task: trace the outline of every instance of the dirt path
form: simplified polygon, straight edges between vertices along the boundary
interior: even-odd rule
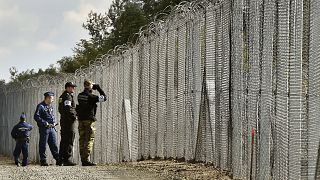
[[[140,179],[138,180],[145,179],[192,179],[216,179],[229,180],[230,178],[224,173],[217,170],[210,166],[206,166],[201,164],[196,164],[180,163],[172,161],[147,161],[124,163],[118,164],[104,165],[93,167],[84,167],[80,166],[68,167],[61,167],[53,165],[46,167],[42,167],[36,164],[32,164],[27,167],[16,167],[13,163],[13,161],[5,157],[0,157],[0,180],[15,179],[23,179],[30,180],[41,179],[64,180],[85,179],[96,180],[109,179]]]

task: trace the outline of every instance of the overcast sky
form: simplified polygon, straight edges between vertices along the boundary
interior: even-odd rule
[[[0,0],[0,79],[4,79],[8,81],[10,76],[9,71],[9,67],[16,66],[19,72],[29,69],[47,68],[50,64],[55,64],[61,57],[72,55],[72,49],[79,40],[88,38],[88,32],[82,27],[82,23],[84,23],[89,12],[92,10],[96,12],[106,12],[113,0]]]

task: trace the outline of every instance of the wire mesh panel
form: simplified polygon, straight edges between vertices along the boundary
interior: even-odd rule
[[[187,139],[186,148],[186,160],[193,160],[194,158],[194,148],[193,150],[194,138],[194,111],[192,91],[193,76],[192,73],[193,72],[192,59],[192,30],[193,23],[190,19],[190,21],[188,21],[186,26],[187,28],[187,37],[186,42],[187,40],[186,51],[186,108],[186,141]]]
[[[231,81],[232,87],[231,98],[232,128],[233,126],[232,145],[233,143],[232,152],[232,164],[233,174],[235,178],[241,178],[239,177],[248,178],[246,175],[247,169],[247,162],[245,158],[245,153],[247,153],[244,148],[244,143],[243,136],[247,135],[242,133],[244,128],[242,123],[244,118],[244,98],[243,94],[244,90],[243,81],[243,22],[243,0],[233,1],[232,10],[232,22],[231,29],[232,27],[231,42],[231,76],[232,74]]]
[[[175,129],[176,113],[175,90],[175,81],[174,77],[175,73],[176,49],[176,28],[173,23],[169,28],[168,31],[168,50],[167,59],[168,57],[167,64],[167,93],[166,91],[167,97],[167,101],[166,122],[166,136],[165,140],[166,148],[166,157],[169,158],[174,158],[175,156],[175,141],[174,143],[175,135]]]
[[[320,145],[319,140],[320,134],[319,130],[320,118],[319,120],[320,113],[319,109],[320,103],[320,96],[319,92],[320,92],[319,86],[320,76],[319,66],[320,60],[320,49],[319,51],[320,45],[320,20],[319,16],[320,6],[320,1],[311,0],[310,3],[310,46],[309,73],[309,107],[308,112],[309,116],[308,137],[309,137],[308,144],[308,171],[309,179],[319,179],[320,177],[319,151]]]
[[[252,131],[257,132],[257,127],[259,115],[259,107],[260,85],[260,57],[261,53],[259,52],[260,48],[260,34],[261,24],[260,20],[261,14],[261,6],[262,0],[253,0],[249,2],[249,20],[248,27],[249,25],[248,50],[249,54],[248,61],[248,95],[247,108],[248,128],[249,132]],[[257,161],[258,150],[257,142],[257,138],[252,142],[252,136],[249,138],[251,141],[247,151],[249,159],[248,164],[251,168],[251,175],[252,179],[256,179],[256,170],[258,170]]]
[[[222,33],[222,46],[223,50],[222,71],[221,94],[222,94],[221,98],[222,102],[221,111],[222,118],[221,119],[221,129],[222,127],[221,136],[221,167],[224,169],[230,169],[231,164],[230,153],[231,155],[230,142],[231,138],[230,137],[231,134],[230,129],[230,101],[229,97],[230,91],[230,36],[229,32],[230,24],[230,5],[229,1],[224,1],[222,4],[222,17],[221,21]]]
[[[149,64],[150,62],[150,47],[149,38],[144,38],[141,51],[142,50],[140,58],[141,64],[141,75],[142,73],[141,80],[141,95],[140,100],[142,104],[141,105],[141,131],[142,135],[141,148],[142,157],[146,159],[149,157],[150,153],[150,143],[149,139],[150,133],[149,109],[150,91],[150,78],[149,74],[150,68]]]
[[[139,107],[139,62],[138,51],[134,50],[132,52],[132,96],[131,94],[132,100],[131,106],[132,110],[132,139],[131,158],[133,160],[137,160],[140,158],[139,155],[139,130],[140,132],[139,125],[139,121],[140,123],[139,116],[139,111],[138,113]]]
[[[122,65],[121,67],[122,62],[120,57],[118,57],[116,58],[115,73],[116,75],[115,80],[115,84],[114,88],[116,89],[115,98],[115,103],[113,115],[114,122],[113,123],[113,130],[114,128],[113,135],[114,139],[113,140],[113,151],[114,153],[113,158],[113,162],[119,162],[120,160],[120,156],[121,146],[120,142],[122,126],[121,128],[121,118],[123,102],[123,99],[121,99],[122,95],[121,78],[121,73],[122,73],[121,69]]]
[[[302,140],[301,133],[303,130],[301,124],[304,121],[302,117],[302,61],[302,29],[303,22],[302,15],[303,5],[301,1],[291,1],[290,24],[290,44],[289,79],[289,143],[289,179],[297,178],[301,178],[302,174],[301,170],[303,170],[301,164],[302,156],[303,158],[301,143]]]
[[[107,59],[103,59],[104,66],[102,70],[102,77],[101,83],[100,85],[105,92],[106,96],[107,96],[107,100],[105,103],[101,103],[100,105],[101,113],[101,124],[100,122],[101,128],[101,137],[102,137],[100,142],[97,142],[101,144],[101,155],[100,159],[102,163],[107,163],[107,154],[110,141],[110,137],[108,135],[108,129],[107,124],[109,120],[108,118],[109,106],[110,100],[109,102],[110,94],[109,77],[108,72],[110,72],[108,68],[110,67],[106,64]]]
[[[200,70],[201,82],[202,82],[201,86],[201,90],[199,89],[201,93],[201,101],[199,104],[200,107],[199,112],[198,123],[197,134],[196,155],[196,160],[199,161],[205,161],[206,159],[205,155],[206,149],[206,129],[209,127],[206,127],[206,121],[208,113],[207,112],[207,106],[208,102],[207,99],[207,95],[205,87],[205,75],[204,71],[205,67],[205,49],[206,51],[205,44],[205,39],[206,35],[205,26],[206,20],[205,22],[205,17],[201,16],[199,20],[199,56]]]
[[[215,58],[216,50],[215,24],[216,20],[216,6],[211,6],[207,8],[206,21],[206,51],[205,68],[205,72],[206,78],[205,76],[206,91],[208,94],[208,104],[209,108],[207,113],[209,114],[206,124],[207,129],[206,136],[206,161],[210,163],[216,163],[215,159],[217,158],[215,142],[216,138],[215,129],[216,124],[215,117],[216,106],[215,101],[216,97],[215,84],[216,86],[215,79],[215,64],[216,56]]]
[[[94,141],[96,141],[96,143],[94,143],[94,146],[93,151],[91,155],[91,158],[93,162],[101,163],[101,142],[100,144],[102,138],[101,133],[101,122],[103,121],[102,116],[101,107],[101,103],[99,103],[97,109],[97,114],[96,116],[97,120],[95,123],[95,127],[96,131],[95,133],[95,137]],[[95,68],[95,71],[92,71],[91,77],[90,78],[93,82],[98,84],[101,85],[101,78],[102,70],[100,67],[96,67],[94,66],[91,68]],[[94,91],[95,94],[98,95],[97,92]]]
[[[179,24],[177,31],[177,68],[176,72],[177,80],[176,88],[177,88],[176,94],[177,98],[177,131],[178,136],[177,143],[177,155],[176,157],[180,159],[185,157],[185,146],[187,142],[186,141],[186,126],[185,109],[185,105],[186,81],[185,77],[186,71],[185,67],[186,65],[186,21],[181,21]]]
[[[201,12],[199,12],[201,16],[197,16],[194,20],[192,28],[193,33],[192,38],[192,48],[193,46],[192,55],[192,73],[193,79],[191,92],[192,98],[192,104],[194,112],[193,122],[194,134],[194,141],[193,148],[195,151],[196,147],[196,141],[198,137],[198,131],[200,127],[199,128],[200,107],[201,96],[202,88],[203,66],[201,57],[202,37],[202,28],[204,21]],[[199,138],[201,138],[200,135]]]
[[[217,155],[215,160],[216,160],[217,167],[221,165],[221,146],[222,148],[221,142],[222,137],[221,139],[222,132],[221,134],[222,128],[222,102],[222,87],[223,59],[223,53],[222,32],[222,20],[221,22],[222,16],[222,11],[220,8],[217,12],[216,21],[216,50],[216,65],[215,63],[216,69],[216,76],[215,74],[216,80],[216,92],[219,92],[216,97],[216,116],[215,120],[216,122],[215,131],[215,135],[216,139],[215,144],[216,148],[215,149]]]
[[[273,18],[274,10],[275,5],[273,0],[264,2],[264,11],[263,32],[263,37],[261,65],[261,105],[260,120],[258,128],[259,138],[259,169],[257,179],[271,179],[271,169],[270,160],[271,154],[270,150],[272,149],[271,144],[271,125],[272,119],[271,115],[272,101],[271,102],[272,94],[272,73],[273,51],[273,32],[274,22]]]
[[[278,1],[278,35],[277,39],[278,43],[277,55],[278,53],[277,68],[277,93],[276,100],[277,98],[276,107],[276,125],[278,134],[277,141],[278,139],[279,157],[279,179],[287,179],[289,170],[288,163],[289,133],[288,134],[289,129],[288,109],[288,88],[289,56],[289,1]]]
[[[167,52],[167,31],[163,28],[159,33],[159,49],[158,70],[159,71],[158,78],[158,91],[157,89],[158,94],[157,105],[158,105],[157,110],[158,110],[157,119],[157,156],[161,158],[165,158],[165,151],[164,153],[165,148],[164,144],[165,138],[165,131],[166,133],[165,125],[166,117],[165,119],[166,109],[166,74],[167,68],[166,70]]]
[[[150,105],[150,116],[149,114],[150,120],[149,128],[150,134],[149,138],[150,146],[150,157],[155,159],[156,155],[156,149],[157,129],[157,121],[158,107],[157,103],[158,97],[157,91],[158,77],[158,52],[159,48],[158,46],[159,40],[158,36],[156,36],[151,39],[150,46],[150,72],[149,70],[150,76]]]

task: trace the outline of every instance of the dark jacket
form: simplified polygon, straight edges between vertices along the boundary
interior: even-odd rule
[[[92,91],[86,89],[78,95],[78,101],[79,105],[77,105],[77,113],[78,119],[79,121],[84,120],[89,120],[96,121],[95,115],[96,115],[97,108],[97,104],[95,103],[106,101],[105,93],[101,90],[99,90],[100,96],[99,96],[92,94]]]
[[[39,104],[38,104],[34,115],[34,119],[37,123],[38,127],[44,127],[48,124],[54,124],[56,123],[54,114],[53,113],[53,107],[51,105],[47,105],[44,101]]]
[[[66,91],[64,91],[62,95],[59,98],[59,105],[58,109],[60,114],[61,114],[61,119],[60,123],[62,124],[64,123],[68,123],[72,124],[76,119],[76,114],[75,103],[73,97],[74,96]]]
[[[19,122],[18,124],[14,126],[11,132],[11,134],[12,138],[17,139],[21,139],[30,137],[31,131],[33,127],[32,125],[26,122]]]

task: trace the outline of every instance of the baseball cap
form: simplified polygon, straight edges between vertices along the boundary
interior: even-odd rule
[[[45,93],[44,94],[45,97],[50,96],[54,96],[54,93],[49,91]]]
[[[72,82],[68,82],[65,84],[65,88],[70,87],[78,87]]]

